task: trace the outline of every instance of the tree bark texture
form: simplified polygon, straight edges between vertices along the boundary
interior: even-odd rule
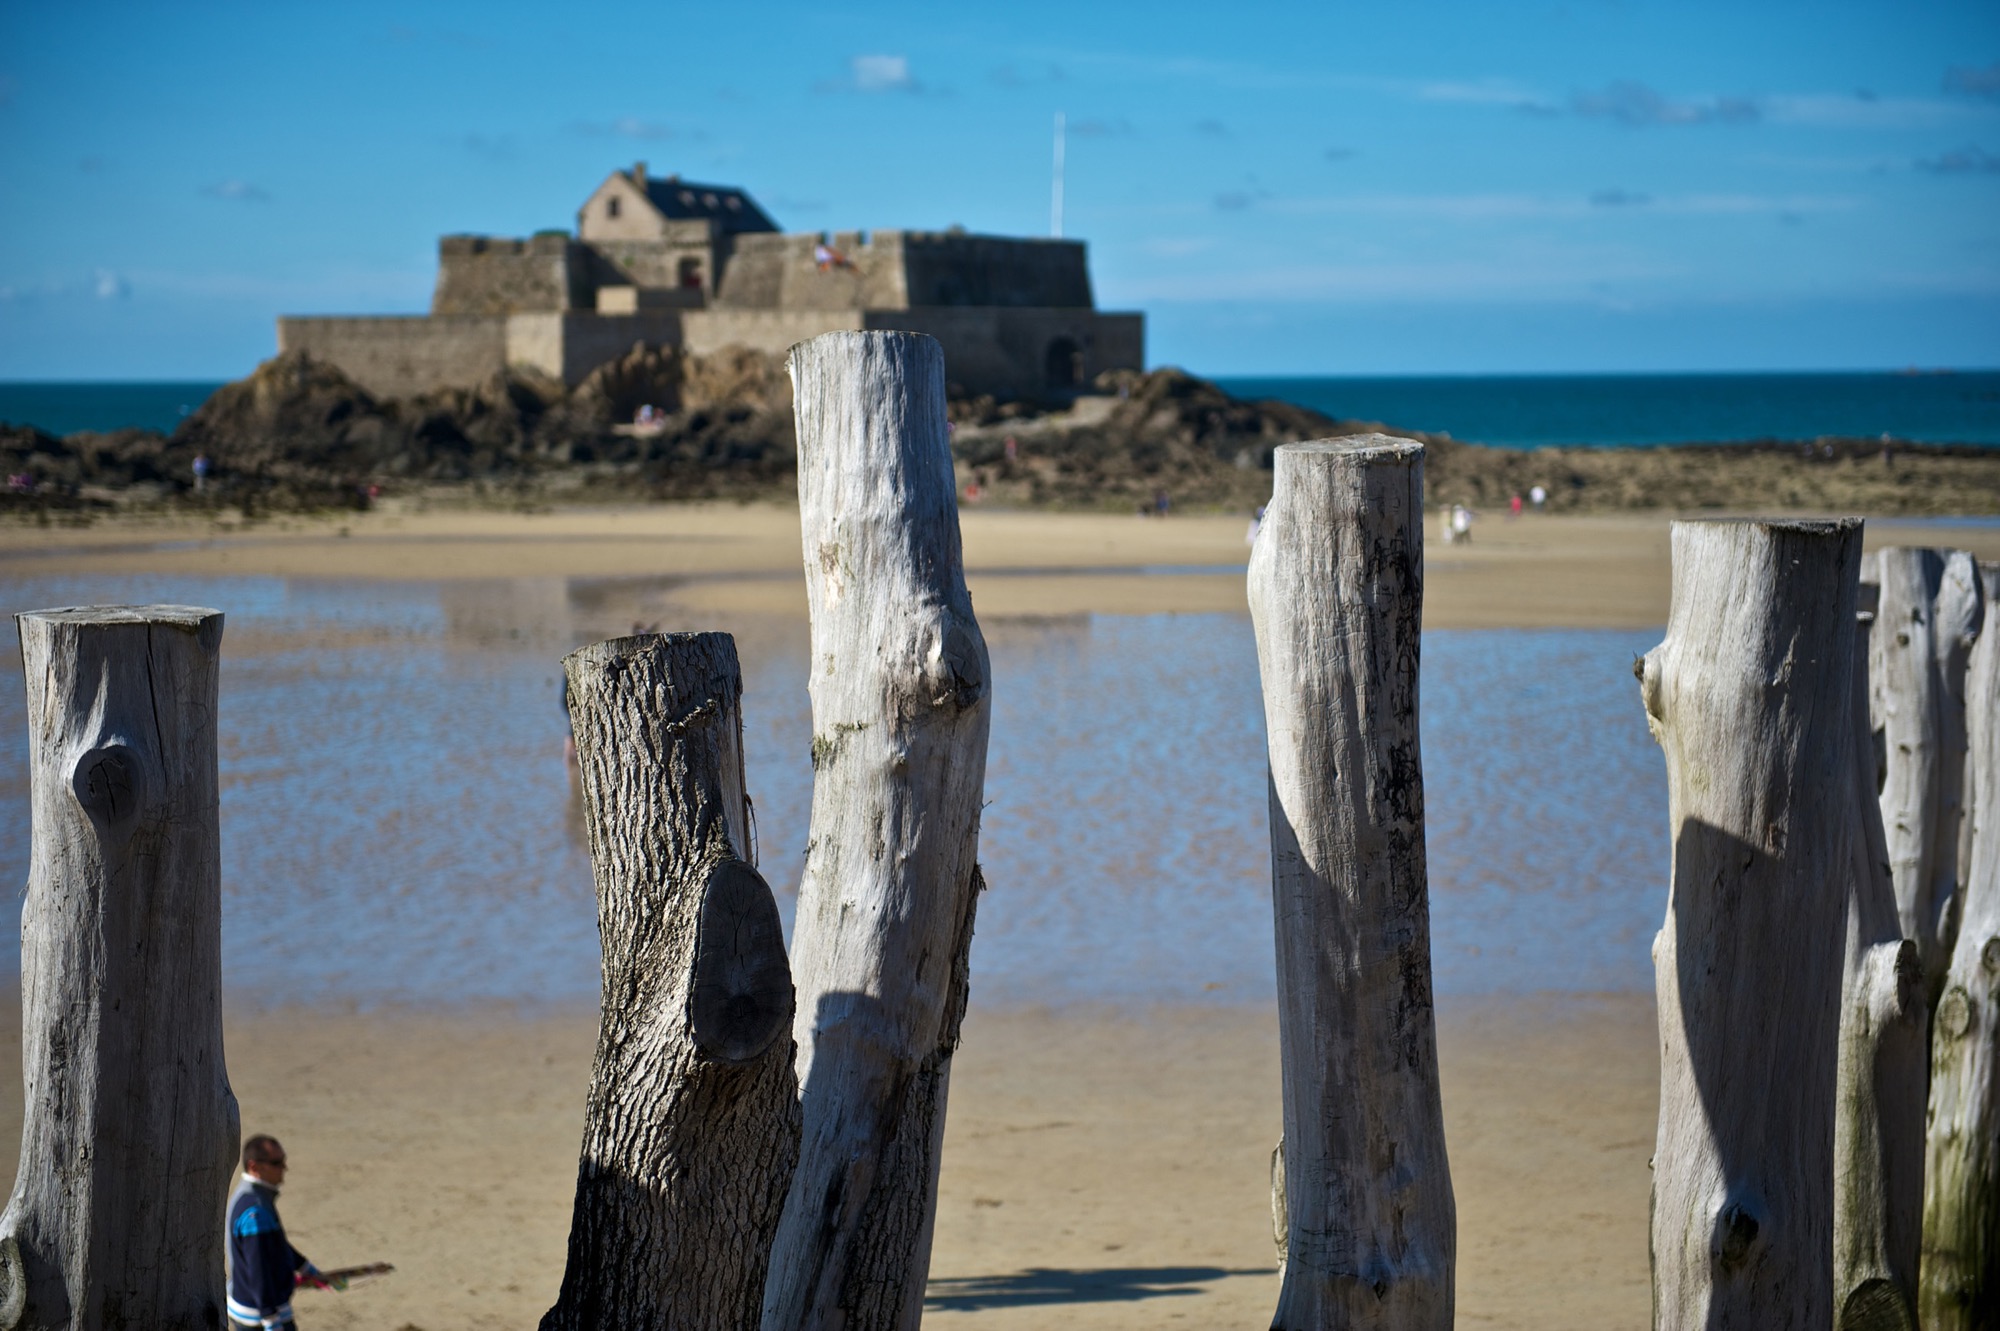
[[[1923,1123],[1927,1079],[1929,1015],[1917,947],[1901,930],[1875,785],[1876,759],[1869,725],[1868,638],[1878,604],[1878,587],[1866,582],[1860,586],[1851,691],[1853,765],[1848,794],[1852,828],[1837,1072],[1834,1193],[1834,1289],[1837,1331],[1914,1331],[1923,1190]]]
[[[1880,801],[1904,936],[1916,940],[1931,1004],[1942,989],[1957,919],[1960,834],[1966,753],[1965,676],[1970,651],[1983,625],[1983,603],[1976,564],[1965,552],[1891,546],[1869,556],[1869,580],[1880,584],[1880,605],[1870,641],[1871,706],[1883,764]]]
[[[1261,669],[1270,761],[1270,814],[1284,1106],[1283,1188],[1288,1234],[1274,1330],[1449,1328],[1454,1313],[1455,1209],[1443,1132],[1434,1021],[1418,697],[1422,572],[1422,445],[1370,435],[1282,446],[1276,452],[1273,497],[1251,556],[1247,586]]]
[[[1862,524],[1850,520],[1677,522],[1672,529],[1673,588],[1666,639],[1643,659],[1639,672],[1648,725],[1666,755],[1673,846],[1670,894],[1664,927],[1653,943],[1661,1042],[1661,1098],[1651,1220],[1655,1327],[1745,1331],[1815,1331],[1833,1324],[1832,1218],[1836,1078],[1849,881],[1854,873],[1853,808],[1857,576]]]
[[[566,1271],[557,1303],[541,1322],[544,1331],[710,1330],[756,1327],[769,1248],[798,1149],[799,1120],[791,1038],[794,997],[777,905],[750,855],[741,732],[741,676],[733,640],[724,633],[626,637],[581,649],[564,660],[604,947],[601,1026],[590,1085]]]
[[[965,587],[946,419],[942,353],[934,340],[914,333],[823,334],[792,349],[803,548],[811,621],[814,794],[793,949],[800,1000],[796,1024],[805,1126],[801,1155],[775,1243],[764,1305],[765,1331],[881,1331],[917,1327],[925,1293],[950,1064],[964,1010],[974,907],[981,882],[976,857],[989,719],[988,654]]]
[[[193,607],[157,605],[52,610],[18,615],[30,731],[32,850],[22,925],[22,992],[25,1117],[18,1177],[0,1226],[0,1328],[214,1328],[223,1324],[223,1213],[238,1146],[238,1110],[225,1073],[220,1002],[220,897],[216,717],[222,613]]]
[[[1961,917],[1944,990],[1933,1024],[1920,1306],[1925,1331],[1964,1331],[2000,1327],[2000,630],[1983,633],[1972,653],[1966,683],[1972,830]],[[2000,563],[1980,565],[1988,625],[2000,611]]]

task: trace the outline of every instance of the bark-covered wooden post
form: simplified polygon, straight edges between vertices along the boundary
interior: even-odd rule
[[[1870,579],[1880,585],[1880,606],[1870,641],[1871,712],[1881,736],[1884,777],[1880,797],[1903,933],[1917,942],[1930,1002],[1936,1002],[1949,961],[1957,915],[1958,862],[1966,748],[1965,673],[1970,652],[1984,622],[1977,567],[1965,552],[1891,546],[1869,556]]]
[[[757,1326],[768,1251],[797,1151],[799,1128],[792,1040],[793,992],[776,901],[751,862],[741,736],[741,677],[733,640],[725,633],[690,633],[623,638],[580,649],[565,660],[603,947],[601,1026],[589,1092],[566,1271],[557,1303],[540,1323],[545,1331],[631,1331],[685,1327],[736,1331]]]
[[[1834,1289],[1837,1331],[1914,1331],[1923,1191],[1923,1130],[1928,1058],[1928,1008],[1916,944],[1902,935],[1875,785],[1876,757],[1869,726],[1868,641],[1879,601],[1879,587],[1864,582],[1859,589],[1851,698],[1853,762],[1848,800],[1852,819],[1837,1079],[1834,1192]]]
[[[1250,560],[1247,592],[1258,644],[1270,758],[1270,814],[1284,1103],[1281,1163],[1287,1242],[1274,1331],[1450,1328],[1454,1313],[1455,1207],[1444,1140],[1434,1025],[1418,695],[1422,578],[1422,445],[1372,435],[1281,446],[1275,457],[1274,493]]]
[[[1933,1025],[1920,1307],[1924,1331],[1969,1331],[2000,1326],[2000,621],[2000,563],[1980,565],[1988,628],[1972,652],[1966,687],[1972,832],[1960,922],[1945,985]]]
[[[1833,1324],[1832,1234],[1836,1067],[1848,881],[1853,872],[1852,795],[1856,590],[1862,524],[1851,520],[1676,522],[1672,528],[1673,588],[1666,638],[1640,665],[1641,693],[1650,728],[1665,753],[1673,836],[1671,886],[1665,923],[1654,944],[1661,1047],[1661,1096],[1651,1222],[1655,1327],[1748,1331],[1818,1331]]]
[[[220,881],[216,728],[222,613],[193,607],[160,605],[52,610],[18,615],[30,728],[32,851],[22,926],[22,996],[25,1117],[18,1178],[0,1226],[0,1328],[150,1327],[207,1331],[223,1324],[223,1212],[238,1146],[238,1112],[224,1066],[220,993]]]
[[[804,1133],[799,1164],[773,1249],[764,1310],[764,1331],[872,1331],[917,1327],[925,1294],[950,1065],[967,999],[967,967],[979,878],[976,856],[989,718],[988,655],[965,587],[946,416],[942,353],[934,339],[917,334],[838,332],[817,337],[792,349],[803,548],[811,621],[814,794],[794,940]]]

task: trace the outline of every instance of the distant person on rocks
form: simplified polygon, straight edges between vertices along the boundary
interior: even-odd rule
[[[290,1296],[299,1283],[341,1288],[345,1282],[326,1283],[313,1265],[288,1242],[274,1203],[286,1176],[287,1160],[283,1146],[271,1136],[257,1135],[245,1142],[242,1151],[243,1177],[231,1197],[227,1213],[227,1248],[229,1260],[228,1315],[231,1326],[239,1331],[291,1331],[294,1325]]]
[[[202,493],[205,488],[205,483],[210,471],[210,460],[204,452],[196,455],[192,462],[193,485],[196,493]]]
[[[1265,506],[1261,505],[1254,510],[1247,529],[1245,541],[1247,546],[1254,547],[1266,511]]]
[[[1529,491],[1529,498],[1535,510],[1541,512],[1544,508],[1549,494],[1543,485],[1537,484]]]
[[[1510,498],[1510,517],[1517,518],[1522,515],[1524,503],[1522,496],[1516,492]]]

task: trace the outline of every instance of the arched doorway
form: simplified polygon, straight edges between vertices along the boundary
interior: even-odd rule
[[[1045,358],[1045,387],[1055,390],[1065,390],[1077,387],[1081,379],[1081,350],[1074,339],[1065,336],[1054,339],[1048,346]]]

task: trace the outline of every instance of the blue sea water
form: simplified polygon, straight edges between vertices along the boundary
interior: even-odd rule
[[[2000,446],[2000,370],[1941,373],[1846,373],[1308,378],[1221,378],[1215,382],[1238,398],[1277,398],[1340,418],[1382,422],[1403,429],[1448,433],[1459,440],[1497,446],[1527,448],[1549,445],[1645,446],[1677,443],[1891,436],[1922,442]]]
[[[104,431],[137,426],[170,434],[180,421],[199,407],[222,384],[213,381],[163,382],[0,382],[0,423],[35,426],[57,436],[85,430]]]
[[[1944,373],[1885,373],[1225,378],[1216,381],[1236,397],[1281,399],[1343,418],[1384,422],[1397,428],[1448,433],[1458,439],[1501,446],[1582,445],[1626,446],[1891,434],[1899,439],[2000,446],[2000,370]],[[0,422],[35,425],[54,434],[137,426],[169,431],[220,385],[215,383],[0,383]]]

